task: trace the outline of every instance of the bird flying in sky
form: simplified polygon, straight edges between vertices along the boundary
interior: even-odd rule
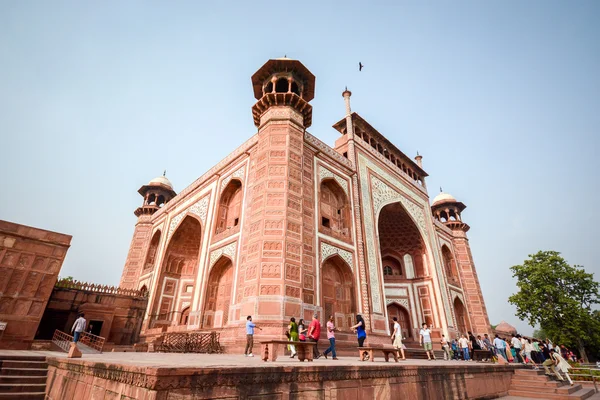
[[[363,71],[362,70],[364,66],[360,61],[359,63],[359,71]]]

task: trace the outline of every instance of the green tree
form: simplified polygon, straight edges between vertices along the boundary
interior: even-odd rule
[[[523,264],[511,267],[512,275],[517,278],[518,292],[509,297],[509,302],[517,307],[517,316],[522,320],[527,320],[531,326],[539,325],[555,343],[578,347],[582,359],[587,360],[586,347],[596,348],[600,329],[600,321],[594,317],[592,308],[595,304],[599,304],[599,283],[595,282],[591,273],[586,273],[582,266],[571,266],[561,257],[559,252],[551,251],[541,251],[531,256]]]
[[[535,329],[533,333],[533,337],[535,338],[544,340],[549,337],[547,333],[544,329],[540,328],[539,329]]]

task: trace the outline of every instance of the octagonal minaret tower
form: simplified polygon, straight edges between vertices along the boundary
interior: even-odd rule
[[[439,221],[452,230],[452,239],[458,270],[463,287],[471,324],[471,328],[473,332],[491,334],[490,324],[484,300],[473,259],[467,234],[470,228],[470,226],[462,220],[462,213],[467,206],[448,193],[440,192],[434,199],[431,207],[434,218]]]
[[[239,305],[242,316],[253,315],[255,321],[269,321],[281,323],[281,329],[273,327],[273,331],[264,333],[276,336],[283,336],[283,322],[289,320],[289,316],[299,316],[302,310],[301,303],[300,271],[308,251],[303,243],[303,230],[306,224],[315,222],[304,214],[304,209],[310,202],[303,195],[310,196],[314,190],[304,180],[305,155],[304,130],[311,125],[312,107],[308,102],[314,98],[315,77],[300,61],[284,58],[268,60],[252,77],[253,90],[257,101],[252,108],[254,122],[258,129],[258,143],[251,155],[252,160],[250,169],[246,215],[241,263],[246,279],[239,282],[238,290],[243,300]]]
[[[126,262],[120,282],[120,287],[128,289],[137,289],[138,278],[143,268],[145,254],[144,250],[152,232],[152,227],[151,216],[173,198],[176,194],[171,183],[166,177],[166,170],[163,175],[151,180],[147,185],[143,185],[137,192],[143,197],[143,202],[141,206],[136,209],[134,213],[138,218]]]

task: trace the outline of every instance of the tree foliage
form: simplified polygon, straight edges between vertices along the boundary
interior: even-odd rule
[[[523,264],[511,267],[512,275],[517,278],[518,292],[509,297],[509,302],[517,307],[517,316],[522,320],[527,320],[532,327],[538,324],[555,343],[578,347],[582,357],[586,358],[584,346],[597,347],[600,339],[600,319],[594,317],[593,306],[600,303],[598,298],[599,292],[599,284],[593,280],[593,274],[586,273],[582,266],[570,266],[556,251],[542,251],[530,256]]]
[[[536,338],[544,340],[544,339],[549,338],[548,333],[542,328],[538,328],[540,329],[535,329],[533,332],[533,337]]]

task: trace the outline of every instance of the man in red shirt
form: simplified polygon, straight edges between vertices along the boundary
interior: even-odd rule
[[[313,348],[313,358],[317,359],[321,356],[317,348],[320,335],[321,327],[320,323],[318,319],[318,314],[315,313],[311,322],[308,329],[308,337],[310,341],[315,343],[315,346]]]

